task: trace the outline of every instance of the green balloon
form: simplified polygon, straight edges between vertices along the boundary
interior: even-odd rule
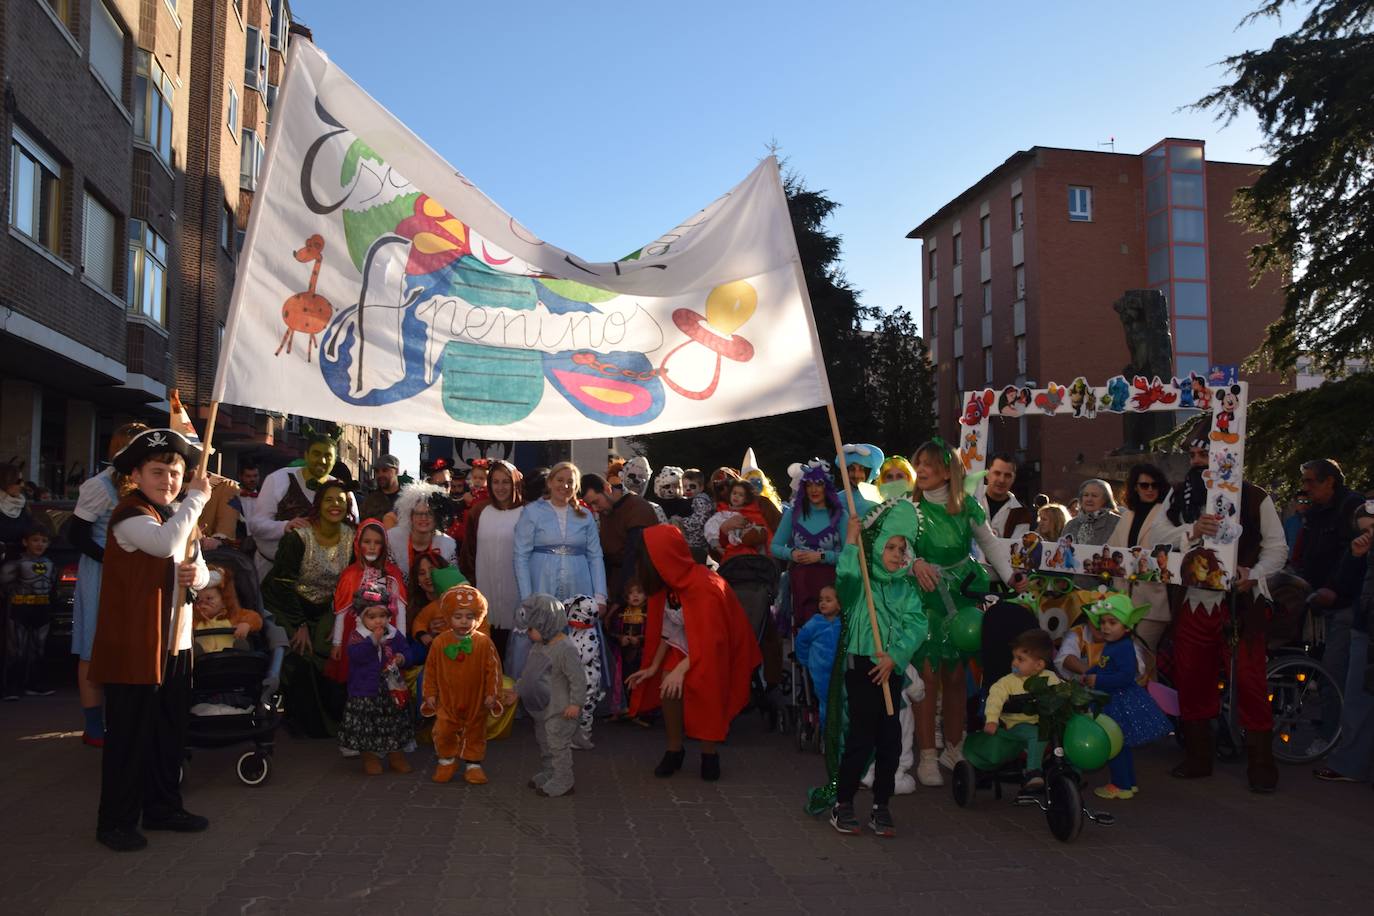
[[[981,647],[982,625],[982,614],[974,608],[962,608],[949,623],[949,633],[950,639],[955,648],[964,653],[973,653],[979,651]]]
[[[1115,720],[1104,713],[1096,716],[1094,720],[1098,726],[1104,730],[1110,740],[1110,750],[1109,759],[1115,758],[1121,751],[1124,745],[1124,736],[1119,724]]]
[[[1074,766],[1083,771],[1091,771],[1101,768],[1111,756],[1111,741],[1106,731],[1091,718],[1083,714],[1077,714],[1070,718],[1065,730],[1063,744],[1066,757]]]

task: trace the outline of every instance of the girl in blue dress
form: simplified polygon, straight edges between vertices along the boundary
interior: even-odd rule
[[[1097,796],[1106,799],[1130,799],[1138,790],[1133,763],[1132,749],[1151,743],[1169,734],[1171,725],[1141,682],[1145,675],[1145,665],[1132,637],[1132,628],[1150,610],[1148,605],[1135,607],[1127,594],[1105,592],[1100,598],[1084,608],[1084,612],[1101,632],[1106,642],[1097,663],[1084,678],[1085,685],[1110,695],[1104,713],[1119,724],[1123,737],[1123,746],[1119,753],[1109,761],[1110,783],[1093,791]]]

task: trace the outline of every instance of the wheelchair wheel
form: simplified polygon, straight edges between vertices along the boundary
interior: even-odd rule
[[[953,796],[957,805],[962,808],[971,807],[975,801],[977,788],[977,773],[973,766],[966,760],[960,760],[955,765],[952,772],[951,783]]]
[[[1073,778],[1065,774],[1055,774],[1048,778],[1047,792],[1046,819],[1052,835],[1061,842],[1072,842],[1082,831],[1084,820],[1081,793],[1079,787]]]
[[[1343,701],[1341,689],[1332,676],[1316,661],[1306,656],[1297,655],[1278,658],[1269,665],[1267,673],[1268,694],[1274,716],[1273,753],[1278,760],[1292,764],[1309,763],[1325,755],[1334,747],[1340,736],[1340,711]],[[1329,701],[1335,718],[1334,727],[1329,737],[1322,736],[1328,713],[1326,707]]]

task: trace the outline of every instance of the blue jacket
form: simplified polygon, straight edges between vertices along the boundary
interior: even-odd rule
[[[828,619],[819,614],[814,614],[798,632],[795,642],[795,653],[797,658],[807,669],[819,693],[824,696],[830,679],[841,630],[841,615]]]
[[[347,651],[349,655],[348,697],[369,697],[377,695],[383,668],[383,651],[356,631],[350,635]],[[410,647],[408,639],[393,627],[381,648],[389,649],[400,657],[400,666],[404,668],[411,664]]]

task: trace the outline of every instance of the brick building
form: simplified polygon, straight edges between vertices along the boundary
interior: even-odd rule
[[[1079,374],[1100,385],[1130,362],[1122,325],[1112,306],[1128,289],[1159,288],[1169,303],[1176,375],[1242,362],[1260,344],[1264,329],[1282,311],[1278,277],[1268,276],[1252,288],[1246,254],[1257,239],[1230,216],[1233,192],[1251,183],[1260,165],[1206,161],[1203,141],[1168,139],[1139,155],[1039,147],[1018,152],[922,222],[906,237],[923,241],[923,332],[937,366],[937,404],[942,434],[953,442],[963,389],[1070,382]],[[1030,420],[994,420],[992,449],[1017,453],[1023,466],[1017,490],[1067,499],[1090,466],[1123,443],[1120,417],[1084,421],[1056,417]],[[1247,375],[1253,399],[1284,390],[1276,375]]]
[[[168,389],[179,388],[186,404],[204,423],[233,276],[234,262],[262,161],[271,105],[282,76],[292,23],[286,0],[12,0],[0,6],[0,75],[4,84],[0,131],[9,146],[0,166],[0,460],[21,463],[28,477],[61,496],[99,465],[112,428],[131,419],[166,423]],[[299,419],[226,407],[216,435],[221,471],[233,474],[246,453],[276,464],[301,447]],[[351,464],[369,464],[383,437],[370,430],[348,430],[344,450]]]

